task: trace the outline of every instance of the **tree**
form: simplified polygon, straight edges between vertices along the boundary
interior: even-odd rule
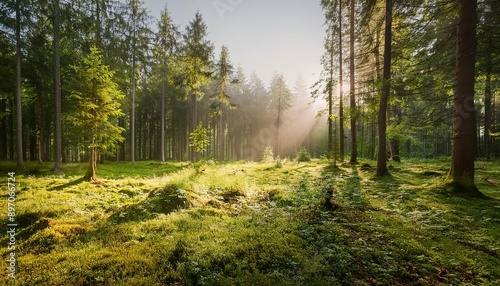
[[[386,136],[387,126],[387,108],[390,92],[391,68],[391,58],[392,36],[392,12],[393,4],[392,0],[386,0],[385,25],[384,63],[383,72],[383,83],[382,92],[379,104],[378,122],[379,134],[379,140],[376,176],[384,176],[389,175],[387,164],[387,140]]]
[[[477,0],[461,0],[460,2],[457,35],[457,45],[455,90],[453,100],[454,115],[453,126],[453,141],[451,169],[449,175],[450,183],[458,190],[477,190],[474,181],[474,160],[476,153],[476,113],[474,103],[475,66],[476,48],[476,36]]]
[[[342,32],[342,0],[340,0],[338,10],[338,18],[339,30],[338,28],[339,46],[339,79],[339,147],[340,159],[341,163],[344,159],[345,149],[344,114],[344,110],[343,83],[343,54],[342,37],[343,39]]]
[[[23,131],[22,108],[22,87],[21,80],[22,82],[21,69],[21,0],[17,0],[16,3],[15,13],[16,15],[15,34],[16,38],[16,98],[17,138],[17,169],[21,170],[25,169],[24,165],[23,156],[24,156],[23,149]]]
[[[126,41],[130,44],[128,51],[129,51],[130,76],[130,81],[131,85],[130,90],[130,108],[130,147],[131,163],[134,164],[136,159],[136,108],[138,64],[142,56],[142,62],[144,62],[147,55],[147,50],[149,50],[148,41],[149,36],[148,19],[148,15],[146,10],[143,6],[143,2],[140,0],[129,0],[126,4],[128,14],[128,33]]]
[[[351,114],[350,113],[351,120],[351,152],[350,163],[357,163],[357,129],[356,129],[357,111],[355,93],[355,49],[355,27],[354,29],[355,21],[355,0],[350,0],[350,102]]]
[[[213,64],[212,60],[214,47],[212,43],[205,38],[208,34],[206,25],[201,14],[197,12],[194,19],[190,22],[183,37],[184,37],[183,60],[182,59],[183,72],[177,80],[177,84],[185,88],[191,101],[190,124],[190,132],[194,131],[195,127],[198,123],[198,101],[204,98],[204,93],[201,88],[210,82],[212,74]],[[194,150],[191,150],[190,155],[191,159],[194,159]]]
[[[197,127],[190,135],[190,146],[193,147],[196,152],[201,154],[202,153],[206,151],[207,146],[209,143],[207,132],[207,130],[200,122]]]
[[[275,113],[276,120],[275,123],[276,130],[275,151],[278,157],[280,154],[280,129],[284,124],[284,114],[287,109],[291,106],[292,94],[287,85],[284,78],[282,74],[275,74],[271,82],[270,88],[269,92],[270,92],[271,101],[270,106],[273,113]]]
[[[89,153],[89,166],[84,178],[87,180],[97,182],[96,172],[98,155],[100,153],[104,153],[115,147],[117,143],[125,140],[120,134],[125,130],[114,123],[123,113],[120,108],[118,101],[124,98],[124,94],[119,90],[117,85],[113,80],[114,72],[109,70],[109,67],[104,64],[102,54],[97,47],[92,47],[89,55],[84,58],[81,66],[74,67],[76,73],[75,86],[72,96],[76,101],[77,108],[71,118],[71,122],[86,134],[87,143],[86,143]]]
[[[333,129],[334,117],[334,105],[333,92],[335,84],[334,79],[334,67],[335,56],[338,52],[338,61],[339,76],[338,80],[339,94],[339,113],[340,129],[339,133],[340,145],[340,157],[343,161],[344,153],[344,132],[343,99],[343,92],[342,88],[343,76],[342,64],[343,66],[342,27],[342,0],[337,1],[324,0],[320,1],[326,18],[325,23],[327,27],[327,36],[325,40],[325,44],[326,54],[322,60],[327,79],[326,90],[328,94],[327,98],[328,108],[328,149],[327,156],[329,159],[334,152],[336,161],[337,157],[336,152],[337,150],[333,139],[334,127]],[[335,48],[335,35],[338,31],[338,51]]]
[[[60,75],[60,52],[59,31],[60,27],[59,4],[59,0],[54,0],[53,7],[54,11],[53,20],[53,30],[54,36],[53,40],[54,54],[54,78],[55,100],[55,121],[56,125],[55,142],[55,160],[54,171],[60,171],[62,163],[62,126],[61,111],[62,107]]]
[[[223,117],[223,110],[224,106],[232,108],[236,107],[230,102],[230,97],[227,93],[227,85],[231,82],[234,69],[229,60],[229,52],[226,46],[222,46],[219,61],[217,62],[214,76],[215,84],[215,92],[211,99],[215,100],[211,107],[214,111],[214,115],[217,119],[217,128],[218,154],[218,160],[225,160],[225,131]]]
[[[160,21],[158,23],[157,41],[155,45],[155,56],[157,59],[160,69],[162,90],[161,101],[161,120],[160,129],[161,135],[160,158],[161,162],[165,162],[165,139],[166,135],[165,133],[166,111],[166,92],[169,74],[171,70],[171,66],[173,64],[173,58],[178,47],[178,40],[180,35],[178,31],[178,27],[173,24],[171,17],[166,7],[161,13]]]

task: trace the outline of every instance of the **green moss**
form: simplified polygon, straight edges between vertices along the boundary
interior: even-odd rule
[[[215,163],[206,165],[203,172],[197,172],[194,165],[172,162],[167,163],[139,162],[135,165],[115,163],[107,163],[98,167],[104,184],[99,186],[78,180],[83,169],[77,164],[64,165],[61,173],[53,175],[45,164],[36,174],[19,174],[18,179],[23,186],[17,197],[18,241],[18,275],[15,281],[20,285],[314,285],[422,285],[459,284],[494,285],[500,283],[499,238],[500,234],[499,191],[500,163],[484,161],[477,162],[476,181],[481,197],[455,192],[444,184],[444,176],[449,168],[447,161],[406,160],[398,164],[391,177],[373,178],[375,162],[367,161],[355,166],[349,165],[333,166],[327,161],[313,160],[308,163],[287,162],[280,168],[274,168],[272,163]],[[332,187],[331,201],[338,207],[325,208],[324,187]],[[7,275],[2,275],[0,283],[7,285]],[[0,244],[6,245],[8,237],[2,236]],[[1,214],[0,221],[7,222],[6,214]],[[0,253],[6,258],[7,249],[3,248]]]

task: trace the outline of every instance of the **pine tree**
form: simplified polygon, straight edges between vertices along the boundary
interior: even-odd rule
[[[285,111],[291,106],[292,94],[290,90],[287,85],[283,75],[279,74],[275,74],[271,82],[269,93],[270,93],[271,101],[270,108],[271,106],[271,112],[275,114],[276,139],[275,140],[275,152],[277,156],[280,156],[280,146],[281,148],[280,139],[280,129],[284,124],[285,120],[284,115]]]
[[[178,28],[173,22],[169,12],[168,13],[167,6],[161,13],[160,21],[158,23],[157,40],[155,44],[154,53],[160,72],[162,90],[161,101],[161,116],[160,131],[161,135],[160,144],[160,158],[161,162],[165,162],[165,141],[166,135],[165,131],[166,115],[166,99],[167,85],[169,81],[169,77],[172,70],[172,65],[175,65],[174,60],[179,44],[178,42],[180,35]]]
[[[227,85],[231,82],[234,69],[233,65],[229,62],[229,52],[226,46],[222,46],[219,60],[216,64],[216,69],[214,77],[215,81],[215,92],[211,99],[215,101],[211,106],[214,111],[214,115],[217,119],[217,128],[218,150],[218,160],[225,160],[225,130],[223,116],[223,110],[224,106],[232,108],[235,107],[230,101],[230,97],[227,93]]]
[[[17,169],[21,170],[25,170],[23,157],[24,156],[23,147],[23,130],[22,107],[22,94],[21,61],[21,1],[17,0],[16,3],[15,13],[16,15],[15,34],[16,40],[16,97],[17,139]]]
[[[123,128],[117,126],[115,121],[123,115],[118,100],[122,100],[124,96],[113,79],[114,72],[109,70],[108,66],[103,63],[103,56],[99,49],[92,47],[89,55],[84,58],[81,66],[74,67],[76,73],[75,84],[75,89],[72,93],[72,97],[77,101],[77,107],[74,113],[71,117],[71,121],[74,125],[82,130],[83,134],[87,134],[87,140],[86,144],[89,151],[89,166],[84,178],[90,181],[97,182],[96,171],[98,154],[107,152],[111,148],[116,147],[116,144],[124,140],[122,136]]]
[[[184,35],[184,42],[182,66],[183,73],[176,80],[178,85],[186,89],[190,102],[190,121],[189,132],[193,132],[198,123],[198,101],[203,99],[204,95],[202,87],[210,83],[213,70],[213,52],[214,48],[213,43],[206,39],[208,33],[206,25],[201,14],[197,12],[193,20],[189,24]],[[194,151],[192,148],[190,154],[190,159],[194,160]]]
[[[54,10],[53,20],[54,48],[54,72],[55,106],[55,119],[56,123],[55,144],[55,160],[54,171],[60,171],[62,166],[62,120],[61,116],[62,110],[61,85],[60,64],[60,29],[59,0],[54,0],[53,6]]]

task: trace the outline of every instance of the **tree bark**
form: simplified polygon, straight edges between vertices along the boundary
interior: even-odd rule
[[[383,176],[390,175],[387,166],[387,141],[386,137],[387,123],[387,107],[390,93],[391,67],[392,34],[392,0],[386,0],[385,40],[384,49],[383,85],[379,106],[378,120],[379,132],[379,145],[377,161],[377,167],[376,176]]]
[[[333,61],[334,57],[333,44],[333,31],[332,34],[330,49],[330,74],[328,92],[328,152],[327,156],[330,160],[334,150],[333,139]]]
[[[21,26],[21,15],[20,11],[21,7],[21,1],[17,0],[16,3],[16,93],[17,131],[17,169],[21,170],[25,170],[23,158],[24,155],[23,150],[23,131],[22,108],[22,102],[21,69],[21,38],[20,34]]]
[[[160,154],[161,152],[161,159],[160,157],[161,162],[165,162],[165,138],[166,134],[165,130],[166,112],[166,108],[165,104],[166,98],[166,82],[164,78],[162,86],[161,112],[161,122],[160,126],[161,132],[161,149]]]
[[[37,157],[36,159],[40,165],[43,163],[44,141],[43,113],[43,90],[41,77],[35,85],[35,87],[37,98],[35,113],[36,115],[36,139],[38,147],[37,150]]]
[[[490,35],[488,42],[488,51],[486,57],[486,71],[485,94],[485,108],[484,131],[484,155],[487,159],[491,159],[491,138],[490,134],[492,130],[492,82],[491,78],[492,74],[492,53],[489,47],[493,47],[493,41]]]
[[[449,175],[450,182],[456,190],[477,190],[474,181],[474,160],[476,153],[476,117],[474,101],[475,62],[476,50],[476,36],[477,0],[461,0],[457,33],[456,81],[454,99],[453,98],[454,114],[453,128],[454,136],[453,141],[451,169]]]
[[[60,171],[62,167],[62,121],[61,117],[62,109],[61,86],[60,79],[60,54],[59,31],[60,27],[59,10],[59,0],[54,0],[54,67],[54,75],[55,97],[55,160],[54,171]]]
[[[342,37],[342,1],[339,1],[339,11],[338,15],[339,25],[339,134],[340,162],[343,162],[345,154],[344,121],[344,113],[343,82],[343,49],[342,42],[343,44]]]
[[[354,22],[355,10],[355,0],[350,0],[350,91],[351,123],[351,154],[350,163],[353,164],[357,163],[357,137],[356,122],[357,112],[355,96],[355,63],[354,58],[355,54],[354,47],[355,36],[354,34],[355,30],[354,28],[355,20]]]

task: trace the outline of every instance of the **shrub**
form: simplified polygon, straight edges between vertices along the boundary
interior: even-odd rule
[[[274,167],[277,168],[282,168],[285,160],[283,160],[278,156],[275,161],[275,163]]]
[[[268,146],[264,151],[263,157],[262,158],[262,162],[267,163],[273,162],[274,160],[274,154],[273,147]]]
[[[301,147],[296,153],[296,160],[299,162],[307,162],[311,161],[311,156],[307,149],[305,147]]]

